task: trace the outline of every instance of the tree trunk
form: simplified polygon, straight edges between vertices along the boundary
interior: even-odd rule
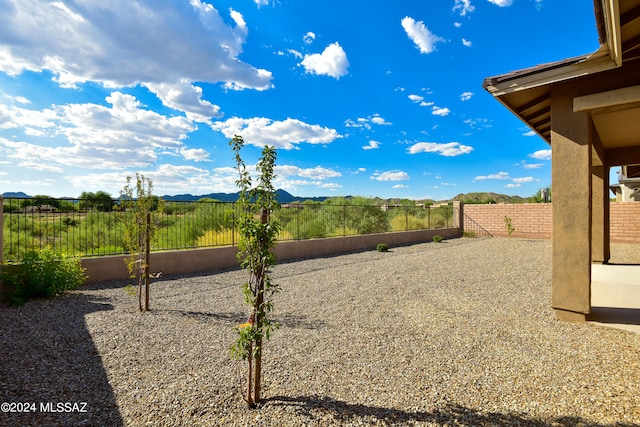
[[[256,328],[262,333],[264,312],[262,307],[264,302],[264,278],[266,271],[264,265],[260,265],[257,275],[257,292],[256,303],[254,311],[255,315]],[[255,343],[256,347],[255,368],[254,391],[254,403],[259,403],[261,396],[261,366],[262,344],[261,334]],[[266,209],[262,209],[260,217],[262,225],[268,223],[269,219],[269,213]]]
[[[151,221],[151,214],[147,212],[146,219],[146,223],[145,234],[146,238],[145,247],[145,268],[144,272],[145,294],[145,311],[149,311],[149,297],[150,275],[150,247],[151,233],[150,229]]]
[[[262,343],[262,339],[258,338],[255,343],[256,347],[255,366],[254,393],[254,403],[259,403],[261,391],[261,365]],[[256,302],[256,307],[261,307],[263,303],[264,285],[264,281],[261,277],[258,287],[258,296]],[[261,331],[263,324],[263,315],[261,311],[256,310],[256,316],[255,320],[257,329]]]
[[[253,348],[251,343],[249,346],[248,369],[248,376],[247,395],[246,397],[247,403],[249,407],[253,407],[254,406],[254,402],[252,398],[252,374],[253,376],[252,367],[252,352]]]

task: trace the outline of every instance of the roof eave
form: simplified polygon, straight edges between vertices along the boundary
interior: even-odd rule
[[[521,90],[547,85],[597,72],[606,71],[621,66],[622,62],[622,48],[620,32],[620,17],[619,0],[594,0],[594,10],[599,38],[600,48],[593,53],[517,71],[493,77],[486,78],[483,83],[483,88],[496,97]]]
[[[604,45],[594,53],[564,60],[493,77],[486,78],[483,83],[483,88],[496,97],[515,92],[542,86],[548,86],[555,83],[584,76],[591,74],[616,68],[617,64],[611,60],[611,54],[607,45]]]

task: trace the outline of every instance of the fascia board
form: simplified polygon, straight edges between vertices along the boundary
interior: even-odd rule
[[[582,61],[564,66],[532,73],[524,76],[511,79],[491,85],[487,85],[486,90],[496,97],[519,91],[552,84],[566,80],[585,76],[591,74],[609,70],[617,67],[616,63],[611,60],[610,52],[605,44],[600,49],[592,54]]]

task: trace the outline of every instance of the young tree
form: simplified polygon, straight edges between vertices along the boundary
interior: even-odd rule
[[[248,371],[246,401],[251,407],[260,401],[263,339],[269,340],[271,331],[278,326],[266,316],[272,309],[272,298],[279,286],[271,282],[269,267],[275,265],[276,260],[272,250],[280,227],[271,218],[271,214],[278,206],[275,189],[272,184],[276,154],[275,148],[265,146],[257,166],[259,174],[258,185],[253,189],[251,178],[240,155],[244,141],[241,136],[236,136],[229,142],[235,154],[239,178],[236,182],[240,189],[238,204],[239,216],[237,223],[240,236],[238,259],[240,264],[248,273],[248,277],[242,288],[246,303],[252,307],[248,322],[237,327],[238,338],[231,348],[233,355],[248,361]]]
[[[151,210],[161,211],[162,205],[152,194],[153,185],[152,181],[136,173],[136,182],[135,187],[132,186],[131,177],[127,177],[127,184],[121,192],[120,207],[124,209],[125,221],[125,245],[128,253],[127,266],[132,278],[138,278],[139,311],[149,311],[150,259],[150,248],[155,232],[155,223],[152,219]],[[144,288],[144,305],[143,302],[143,286]]]

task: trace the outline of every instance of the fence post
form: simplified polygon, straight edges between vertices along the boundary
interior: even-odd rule
[[[459,228],[460,235],[462,235],[464,231],[463,210],[463,203],[459,201],[453,201],[453,210],[454,208],[453,217],[453,227]]]

